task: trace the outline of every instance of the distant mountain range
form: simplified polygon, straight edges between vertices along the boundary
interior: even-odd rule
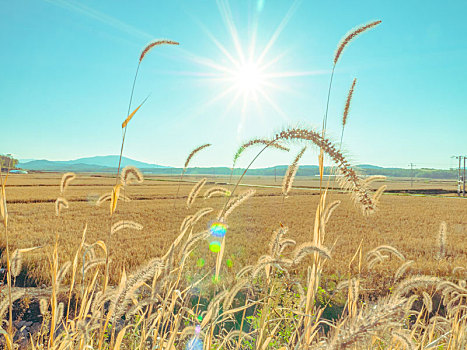
[[[118,167],[119,157],[118,155],[110,155],[108,156],[100,156],[81,158],[75,160],[63,161],[35,160],[28,159],[26,160],[20,160],[17,167],[28,170],[49,171],[64,171],[87,172],[91,172],[112,171]],[[142,162],[125,157],[122,157],[121,166],[124,167],[130,165],[143,169],[169,168],[164,166]]]
[[[116,172],[118,164],[119,155],[110,155],[108,156],[101,156],[81,158],[75,160],[65,161],[34,160],[28,159],[19,161],[17,168],[33,171],[65,172],[69,171],[78,172]],[[413,176],[419,178],[446,179],[454,179],[458,176],[456,170],[428,169],[414,169],[413,172],[409,169],[397,168],[386,168],[369,164],[362,164],[354,166],[358,173],[362,175],[382,175],[392,177],[408,177]],[[122,167],[129,165],[134,166],[146,173],[165,175],[176,175],[181,173],[183,169],[142,162],[126,157],[122,157]],[[288,165],[279,165],[273,167],[248,170],[247,175],[258,176],[283,176],[287,169]],[[230,175],[231,169],[227,167],[196,167],[187,169],[187,174],[226,175]],[[318,165],[301,165],[296,176],[315,176],[319,174]],[[234,175],[238,175],[242,173],[244,169],[239,168],[234,170]],[[326,166],[325,174],[331,173],[332,168]]]

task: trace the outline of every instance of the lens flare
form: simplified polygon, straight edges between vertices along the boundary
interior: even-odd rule
[[[213,241],[209,244],[209,248],[212,252],[216,253],[220,252],[221,248],[221,243],[218,241]]]
[[[231,260],[230,258],[226,260],[226,263],[227,267],[231,268],[233,267],[233,263],[232,258]]]
[[[196,265],[200,268],[204,266],[205,264],[205,260],[203,258],[199,258],[196,263]]]
[[[227,228],[227,225],[220,221],[215,221],[213,222],[212,222],[209,228],[209,230],[212,236],[219,238],[221,238],[225,236]]]

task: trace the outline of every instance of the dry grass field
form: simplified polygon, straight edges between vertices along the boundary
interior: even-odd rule
[[[361,242],[364,253],[380,245],[390,245],[399,250],[407,259],[414,260],[408,273],[449,276],[455,266],[467,266],[467,201],[456,197],[430,197],[383,194],[377,214],[367,217],[363,216],[345,193],[334,191],[329,194],[328,201],[341,200],[341,204],[335,211],[326,228],[325,244],[332,249],[333,258],[324,265],[324,273],[327,278],[341,280],[358,271],[358,263],[348,266]],[[83,229],[87,223],[86,242],[106,241],[110,226],[108,202],[96,207],[96,201],[99,196],[112,190],[115,180],[107,175],[79,174],[67,189],[68,209],[64,209],[60,217],[55,216],[54,202],[60,193],[59,185],[62,174],[39,174],[11,175],[6,189],[9,209],[9,229],[12,249],[41,246],[45,248],[24,254],[23,274],[28,284],[50,283],[50,270],[46,256],[52,248],[56,231],[59,235],[60,261],[72,260],[81,239]],[[125,229],[113,236],[109,247],[112,257],[111,270],[111,284],[119,281],[123,267],[130,272],[150,259],[164,254],[178,235],[184,217],[206,207],[211,207],[215,210],[199,222],[196,229],[203,230],[216,215],[226,200],[222,197],[204,199],[202,194],[216,182],[223,183],[229,179],[211,177],[190,209],[186,209],[186,199],[193,185],[200,177],[187,177],[181,186],[179,197],[174,205],[177,184],[173,179],[150,176],[141,184],[130,186],[124,194],[131,198],[131,202],[120,202],[112,222],[125,219],[141,223],[144,228],[140,231]],[[294,189],[288,198],[283,200],[280,188],[258,187],[280,185],[271,178],[248,177],[242,182],[254,185],[256,195],[238,208],[229,219],[226,240],[226,257],[230,258],[237,270],[246,265],[255,263],[260,256],[267,253],[271,234],[282,225],[289,227],[287,236],[299,244],[311,240],[315,211],[319,198],[317,190]],[[363,267],[363,276],[373,279],[380,285],[391,282],[394,272],[402,262],[392,255],[388,260],[377,264],[370,269]],[[209,251],[207,241],[192,252],[188,266],[193,273],[209,271],[215,264],[215,254]],[[438,234],[441,221],[447,222],[447,258],[441,261],[436,259]],[[316,180],[298,178],[293,185],[301,188],[314,186]],[[416,182],[414,188],[431,187],[441,188],[439,183],[431,184]],[[388,181],[389,188],[403,188],[404,183]],[[206,261],[202,269],[195,264],[200,257]],[[444,187],[452,189],[452,183],[445,182]],[[310,265],[307,259],[302,265]],[[240,192],[250,187],[243,186]]]

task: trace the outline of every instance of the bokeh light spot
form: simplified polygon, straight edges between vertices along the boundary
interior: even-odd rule
[[[213,241],[209,244],[209,248],[212,252],[217,253],[220,251],[221,247],[221,243],[218,241]]]

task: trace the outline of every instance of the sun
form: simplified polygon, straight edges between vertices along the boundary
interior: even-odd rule
[[[246,33],[242,31],[243,37],[240,36],[232,17],[232,13],[228,0],[218,0],[217,2],[222,19],[232,40],[233,47],[228,48],[228,45],[224,43],[203,25],[201,21],[199,23],[200,27],[214,44],[222,55],[218,55],[216,58],[199,56],[189,52],[189,57],[195,63],[205,67],[206,71],[189,73],[211,82],[219,87],[218,93],[205,102],[200,104],[199,110],[204,112],[206,108],[221,100],[225,102],[223,109],[223,118],[234,106],[240,106],[240,111],[237,131],[240,135],[247,118],[259,118],[263,119],[270,118],[272,114],[264,115],[264,107],[269,107],[286,122],[290,121],[289,116],[282,109],[278,99],[272,94],[278,91],[289,93],[295,93],[284,80],[289,78],[293,78],[317,74],[316,72],[308,71],[285,71],[280,61],[290,51],[285,48],[271,57],[272,51],[278,51],[273,48],[279,36],[298,7],[299,1],[295,0],[290,8],[265,44],[259,45],[258,34],[258,13],[253,13],[250,28]],[[263,6],[258,6],[257,11],[261,11]]]
[[[263,82],[263,77],[261,76],[261,72],[256,63],[245,63],[238,68],[234,73],[233,79],[234,79],[237,89],[243,93],[248,94],[252,92],[257,92],[260,88]]]

